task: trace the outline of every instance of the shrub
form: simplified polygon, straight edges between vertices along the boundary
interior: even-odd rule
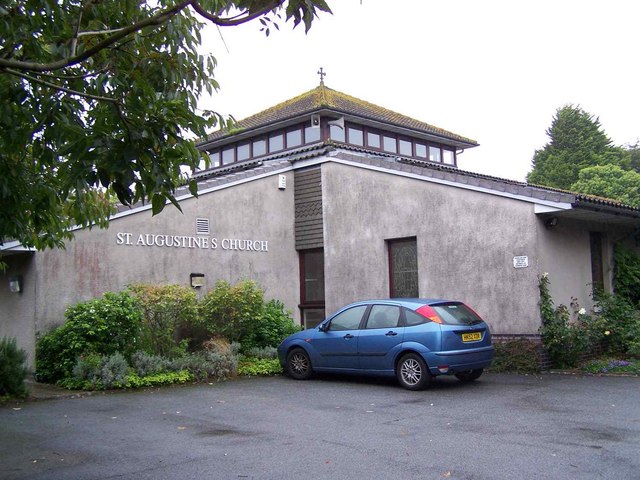
[[[531,340],[525,339],[518,339],[501,342],[494,342],[495,353],[491,368],[492,371],[499,372],[534,373],[539,372],[541,360],[540,357],[539,344]]]
[[[277,359],[277,348],[269,346],[267,347],[255,347],[248,349],[244,352],[244,356],[251,358],[262,359],[268,360]]]
[[[169,360],[160,356],[147,354],[147,352],[139,351],[132,354],[131,365],[136,374],[140,377],[145,377],[167,371],[170,364]]]
[[[0,341],[0,396],[24,396],[28,393],[24,383],[25,378],[28,373],[25,363],[27,358],[27,354],[24,350],[17,347],[15,338],[9,339],[3,337]]]
[[[277,347],[285,337],[293,333],[297,332],[300,328],[295,325],[290,313],[285,311],[284,304],[277,300],[272,300],[265,304],[261,315],[249,326],[249,330],[247,336],[241,340],[242,345],[245,352],[251,349],[269,347]]]
[[[572,321],[568,309],[562,305],[554,309],[549,290],[549,280],[545,274],[540,280],[540,310],[543,322],[540,332],[545,348],[549,354],[553,366],[561,368],[576,366],[577,362],[588,353],[606,353],[624,355],[640,356],[640,310],[631,303],[627,297],[620,295],[612,295],[601,291],[594,295],[596,302],[595,313],[588,314],[573,301],[572,305],[576,319]]]
[[[140,328],[141,316],[135,300],[126,292],[115,293],[107,292],[102,298],[76,304],[65,311],[66,323],[39,338],[36,344],[36,371],[38,380],[52,383],[71,376],[76,361],[81,355],[93,353],[103,355],[111,355],[120,351],[127,359],[136,349],[136,336]]]
[[[93,354],[86,355],[79,357],[73,369],[73,376],[69,378],[64,379],[58,383],[66,388],[75,389],[106,389],[121,388],[125,386],[129,370],[129,365],[124,357],[121,353],[117,352],[108,356]]]
[[[604,293],[600,293],[598,297],[597,304],[599,315],[602,320],[600,330],[604,331],[604,337],[605,341],[604,346],[606,351],[613,354],[629,354],[635,356],[640,356],[640,310],[632,305],[627,298],[617,295],[611,295]]]
[[[66,388],[96,389],[101,387],[101,373],[104,360],[103,356],[96,354],[87,354],[79,357],[72,371],[73,381],[65,383]]]
[[[264,359],[244,357],[240,361],[238,365],[238,375],[249,376],[255,376],[274,375],[283,373],[282,368],[277,359]]]
[[[239,341],[248,334],[250,325],[260,316],[263,305],[263,292],[254,282],[246,281],[241,282],[234,286],[225,281],[221,281],[203,298],[202,309],[203,320],[210,335],[211,334],[225,337],[232,341]]]
[[[255,322],[262,317],[264,298],[264,293],[254,281],[243,281],[233,286],[224,281],[219,281],[212,290],[205,295],[201,304],[202,323],[210,336],[220,335],[232,341],[240,342],[248,337]]]
[[[100,382],[103,387],[107,389],[121,387],[126,385],[128,370],[129,372],[129,366],[126,360],[122,354],[117,352],[105,358],[100,373]]]
[[[219,380],[235,375],[237,370],[237,357],[230,355],[224,355],[214,351],[204,351],[190,354],[172,360],[169,365],[169,369],[176,372],[183,370],[188,370],[197,380],[214,379]]]
[[[197,296],[193,289],[178,285],[160,285],[134,284],[129,286],[130,291],[137,301],[142,311],[142,322],[139,348],[153,354],[168,357],[176,357],[185,353],[185,339],[196,335],[194,329],[198,319],[198,305]]]
[[[202,347],[204,351],[211,352],[216,352],[222,355],[234,355],[234,350],[231,343],[224,337],[217,336],[203,342]]]
[[[189,372],[185,370],[174,372],[164,372],[146,376],[145,377],[141,377],[136,374],[131,374],[127,376],[126,385],[125,383],[126,388],[136,388],[149,387],[181,383],[185,383],[195,380],[194,376]]]
[[[614,250],[615,280],[615,290],[616,294],[626,300],[632,305],[636,306],[640,305],[640,256],[630,249],[620,244],[616,244]]]
[[[588,323],[582,322],[572,324],[569,311],[566,306],[562,305],[555,309],[549,289],[549,280],[546,274],[541,277],[539,282],[540,298],[540,310],[542,321],[540,332],[544,347],[549,356],[552,366],[559,368],[574,367],[589,348],[592,338],[591,334],[585,327]]]

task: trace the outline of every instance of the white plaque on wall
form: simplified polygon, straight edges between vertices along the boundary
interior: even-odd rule
[[[526,268],[530,265],[529,264],[528,256],[515,256],[513,259],[513,264],[514,268]]]

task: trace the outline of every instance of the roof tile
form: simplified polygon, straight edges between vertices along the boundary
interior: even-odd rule
[[[236,133],[261,127],[323,109],[329,109],[337,112],[356,116],[447,138],[467,143],[473,146],[477,145],[476,141],[404,115],[332,89],[322,84],[311,90],[237,122],[232,130],[219,130],[211,134],[199,143],[205,143],[231,136]]]

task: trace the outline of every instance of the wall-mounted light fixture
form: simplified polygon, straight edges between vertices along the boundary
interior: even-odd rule
[[[19,276],[13,276],[8,278],[9,286],[9,290],[13,293],[21,293],[23,288],[23,280],[22,276],[17,275]]]
[[[196,288],[200,288],[204,286],[205,284],[205,275],[201,273],[191,273],[190,276],[190,281],[191,287]]]
[[[557,226],[558,222],[558,221],[557,217],[552,217],[548,219],[547,219],[544,224],[547,229],[551,229]]]
[[[287,177],[284,175],[279,175],[278,178],[278,188],[281,190],[285,190],[286,188],[286,183]]]

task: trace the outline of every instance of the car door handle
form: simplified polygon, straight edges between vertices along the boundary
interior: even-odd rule
[[[351,339],[355,337],[351,334],[347,334],[342,338],[347,339]]]
[[[396,336],[398,332],[390,331],[385,334],[387,336]]]

